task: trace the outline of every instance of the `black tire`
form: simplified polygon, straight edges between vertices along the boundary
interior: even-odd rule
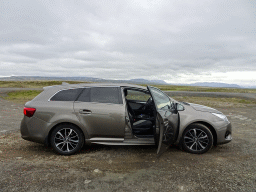
[[[182,149],[186,151],[187,152],[194,154],[202,154],[210,150],[213,145],[213,136],[210,130],[206,126],[201,124],[196,123],[188,126],[183,133],[181,140],[181,143]]]
[[[84,141],[84,136],[81,130],[75,126],[71,124],[62,124],[58,126],[52,131],[52,132],[50,140],[51,144],[51,145],[56,153],[63,155],[71,155],[79,151],[83,147]]]

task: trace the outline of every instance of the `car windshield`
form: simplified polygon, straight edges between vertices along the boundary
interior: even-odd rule
[[[158,89],[153,87],[150,87],[151,95],[152,93],[157,109],[169,109],[171,108],[173,103],[171,102],[169,97],[164,93]]]

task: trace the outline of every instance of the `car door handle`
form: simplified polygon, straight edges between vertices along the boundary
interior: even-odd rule
[[[89,110],[85,109],[81,109],[80,108],[79,113],[84,114],[90,114],[93,113]]]

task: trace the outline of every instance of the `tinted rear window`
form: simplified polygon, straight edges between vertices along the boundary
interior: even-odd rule
[[[81,94],[80,95],[78,99],[76,100],[79,101],[86,102],[90,102],[90,90],[92,89],[88,88],[85,88]]]
[[[78,95],[81,91],[83,89],[69,89],[67,90],[63,90],[54,95],[51,99],[51,101],[75,101]]]
[[[91,88],[91,102],[109,103],[119,104],[120,103],[119,100],[118,91],[119,91],[117,87],[93,87],[95,88]]]
[[[122,100],[120,87],[94,87],[90,88],[85,88],[83,92],[82,92],[77,100],[77,101],[88,102],[94,102],[105,103],[122,104]]]

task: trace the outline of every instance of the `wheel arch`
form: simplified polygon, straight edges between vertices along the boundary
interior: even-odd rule
[[[184,129],[182,133],[182,135],[183,135],[188,126],[189,126],[193,124],[201,124],[207,127],[211,132],[213,136],[213,145],[216,146],[217,144],[217,135],[216,131],[212,125],[211,124],[204,121],[197,121],[193,122],[187,125]]]
[[[82,133],[84,137],[85,138],[86,138],[86,134],[85,134],[83,129],[81,129],[81,127],[76,124],[72,122],[60,122],[56,124],[51,127],[45,139],[45,144],[46,146],[50,146],[51,145],[50,142],[50,138],[49,138],[53,131],[57,126],[64,125],[72,125],[78,128]]]

